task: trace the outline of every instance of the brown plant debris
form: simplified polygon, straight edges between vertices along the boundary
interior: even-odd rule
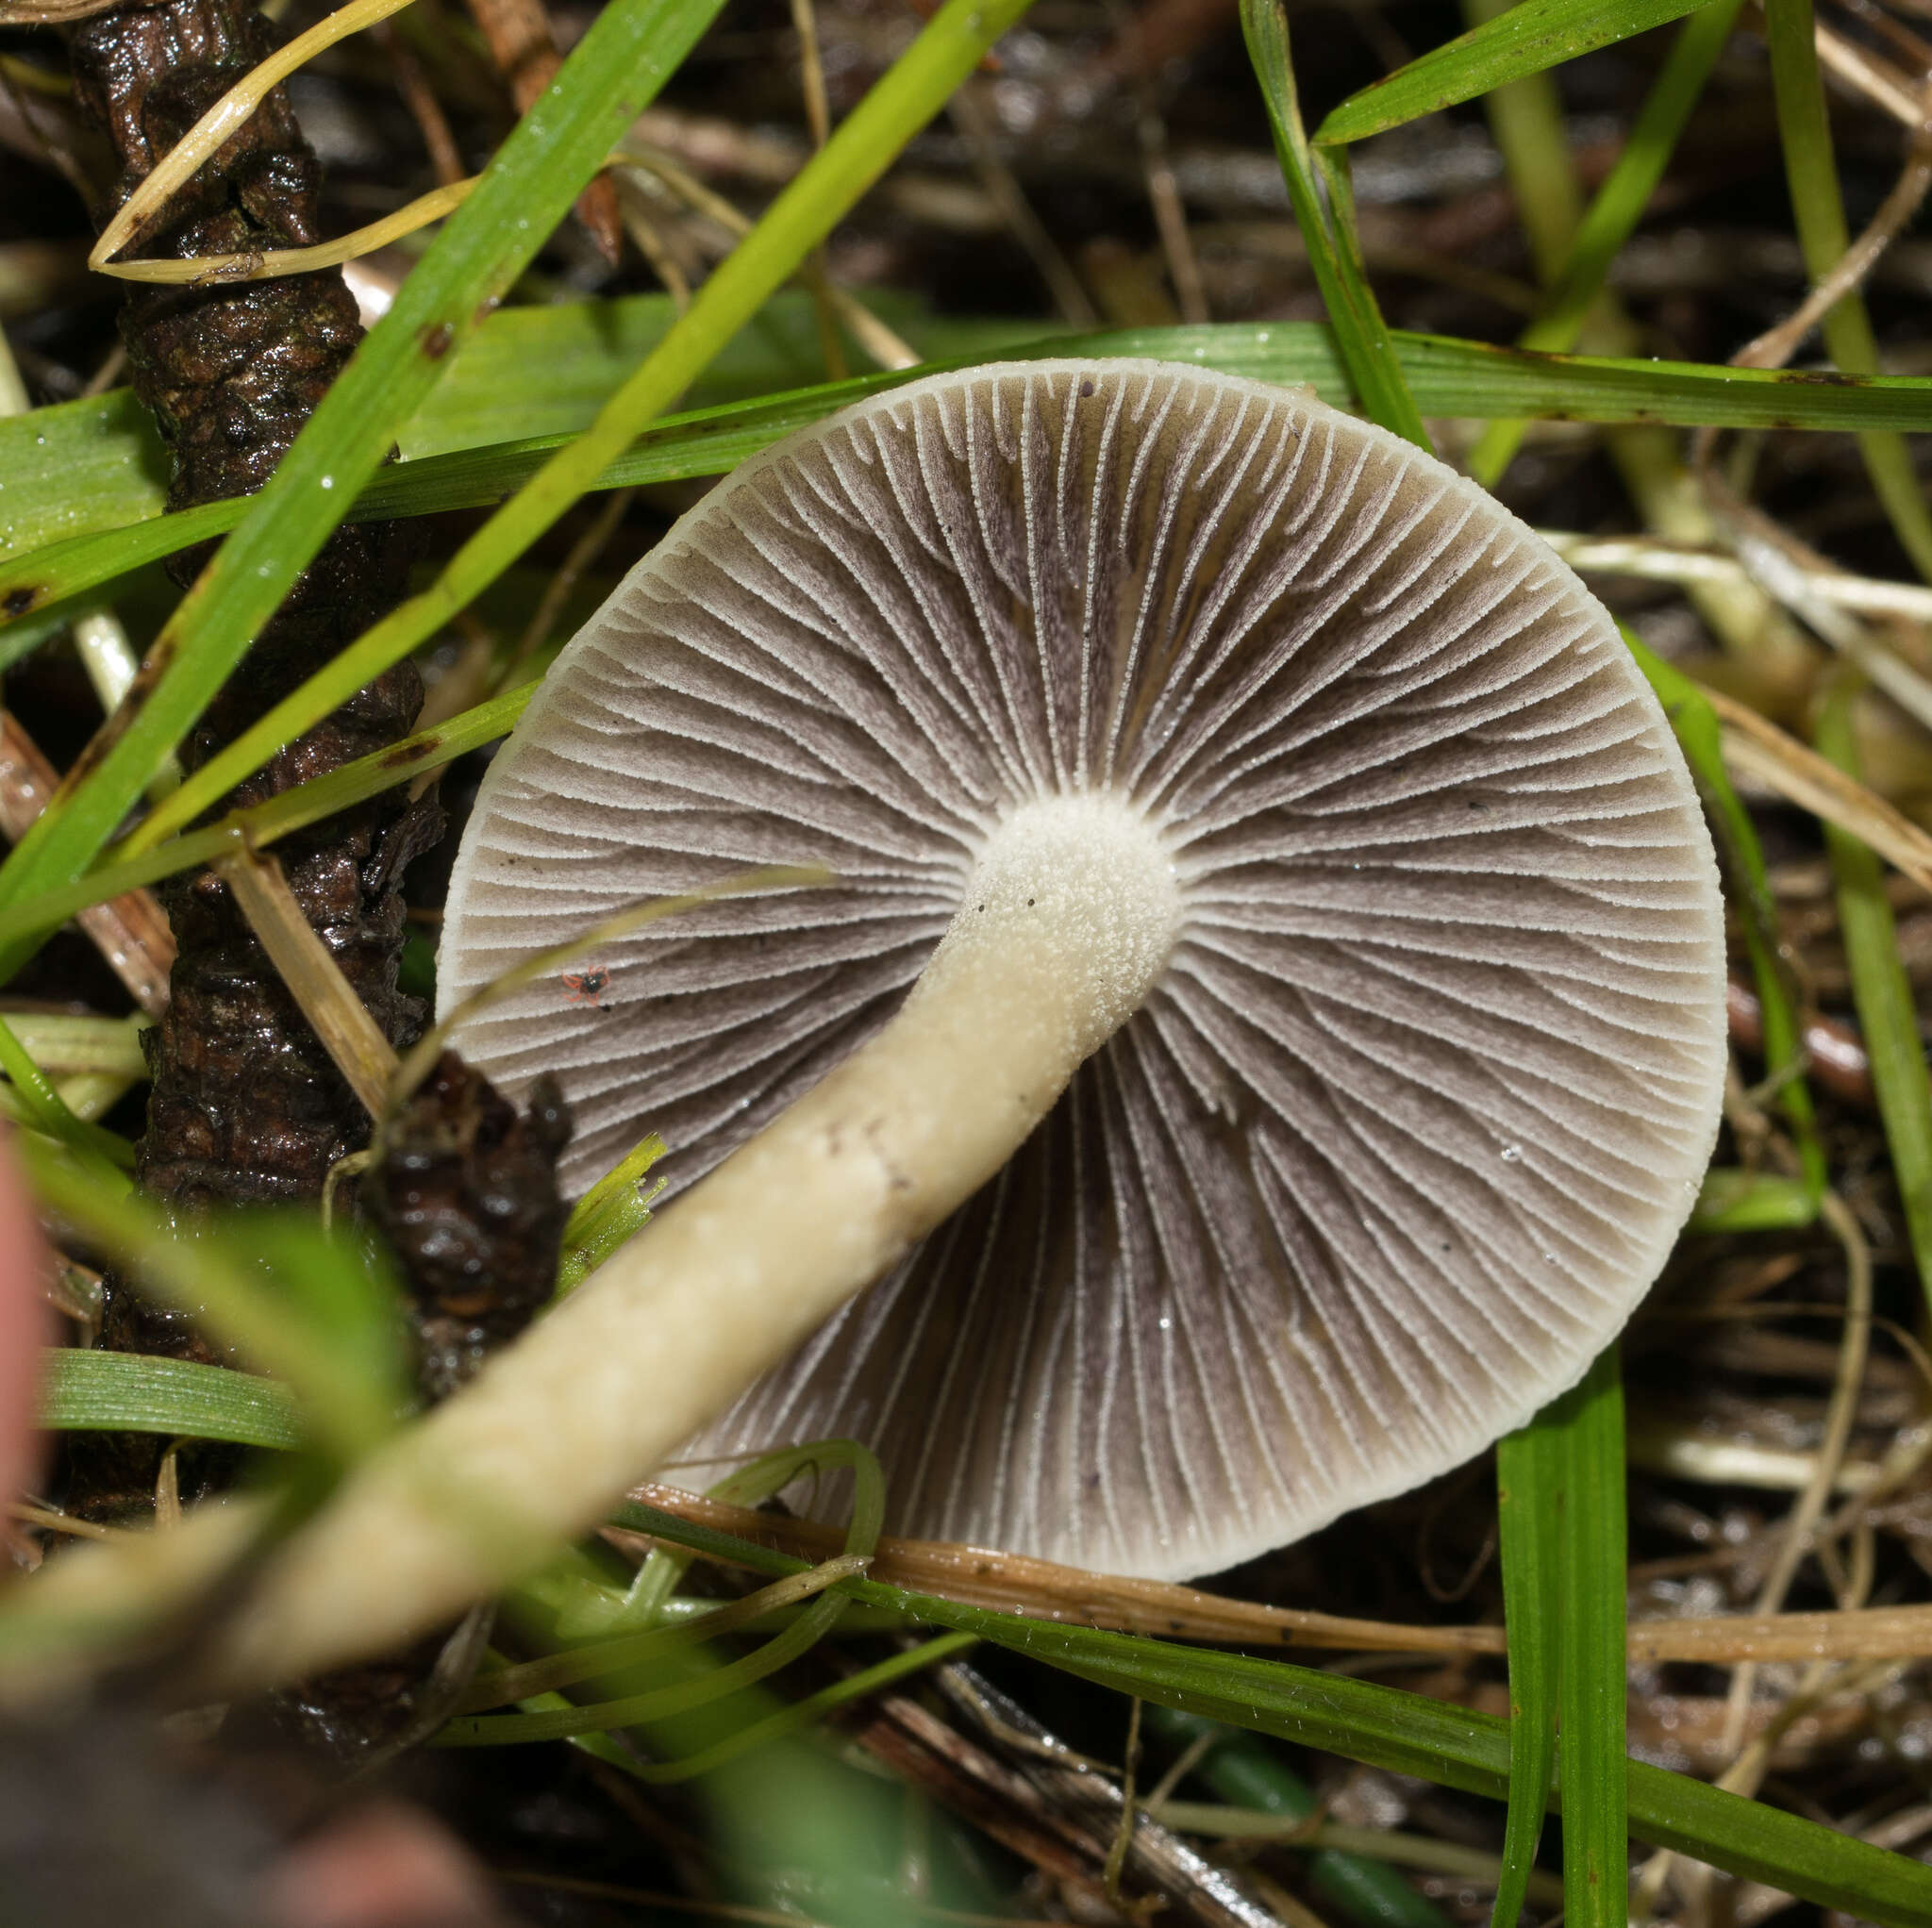
[[[489,1350],[516,1335],[551,1293],[568,1209],[557,1193],[556,1162],[571,1134],[570,1112],[552,1078],[540,1081],[523,1116],[454,1053],[444,1052],[430,1075],[385,1130],[381,1157],[363,1182],[362,1202],[371,1219],[385,1232],[407,1271],[420,1344],[419,1385],[426,1400],[442,1399],[472,1376]]]
[[[151,1015],[159,1015],[167,1006],[169,976],[176,947],[154,894],[142,888],[80,910],[75,920],[134,1000]],[[45,807],[58,784],[58,774],[10,710],[0,710],[0,832],[16,843]]]
[[[469,10],[510,91],[519,112],[527,111],[550,85],[562,62],[542,0],[468,0]],[[575,205],[575,213],[608,262],[615,267],[622,256],[623,229],[615,189],[608,175],[598,175],[585,187]]]

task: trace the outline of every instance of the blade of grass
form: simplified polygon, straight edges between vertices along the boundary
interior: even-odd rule
[[[642,1182],[650,1168],[666,1151],[663,1139],[653,1132],[644,1138],[578,1200],[563,1231],[555,1289],[558,1297],[566,1295],[650,1221],[649,1203],[665,1183],[661,1178],[647,1188]]]
[[[463,208],[451,219],[363,344],[151,649],[140,692],[120,715],[120,733],[58,810],[46,810],[0,867],[0,903],[73,880],[132,806],[161,761],[226,679],[263,623],[388,453],[395,428],[433,386],[485,308],[502,297],[609,149],[712,19],[720,0],[615,0],[594,19],[547,92],[519,124]],[[0,977],[18,968],[22,955],[0,955]]]
[[[1256,1661],[1145,1642],[1141,1653],[1121,1652],[1134,1637],[1086,1633],[1079,1644],[1012,1634],[1004,1642],[1099,1685],[1479,1795],[1501,1800],[1507,1786],[1507,1725],[1499,1720],[1363,1682],[1346,1683],[1386,1702],[1335,1692],[1339,1677],[1320,1674],[1292,1684],[1281,1676],[1301,1672],[1279,1662]],[[1638,1762],[1624,1762],[1630,1824],[1640,1838],[1697,1856],[1736,1874],[1903,1928],[1922,1928],[1932,1916],[1932,1870],[1790,1815]],[[1087,1646],[1088,1641],[1108,1643],[1106,1654]],[[1825,1899],[1857,1894],[1856,1903]]]
[[[1756,1207],[1771,1214],[1751,1222],[1764,1227],[1810,1222],[1828,1177],[1806,1072],[1802,1027],[1790,997],[1766,864],[1753,822],[1734,790],[1723,755],[1721,723],[1709,699],[1696,684],[1647,648],[1628,628],[1619,625],[1626,645],[1663,707],[1692,773],[1716,839],[1729,903],[1738,916],[1762,1012],[1764,1061],[1767,1076],[1777,1085],[1777,1103],[1798,1151],[1810,1209],[1806,1219],[1790,1220],[1791,1199],[1754,1187]],[[1707,1197],[1698,1207],[1730,1214],[1747,1202],[1735,1193],[1722,1201]]]
[[[216,823],[171,839],[135,858],[110,862],[61,889],[34,895],[0,910],[0,944],[37,942],[89,905],[227,856],[269,847],[282,838],[395,785],[441,768],[463,754],[508,733],[535,692],[536,684],[525,684],[437,726],[295,787],[248,809],[232,812]]]
[[[1579,229],[1583,209],[1582,190],[1574,164],[1559,91],[1552,73],[1538,70],[1491,88],[1483,96],[1484,114],[1504,164],[1504,171],[1537,279],[1545,286],[1553,281]],[[1522,0],[1461,0],[1461,15],[1472,30],[1503,23],[1518,13]]]
[[[187,1360],[94,1350],[49,1349],[43,1356],[38,1423],[52,1430],[116,1430],[191,1438],[268,1449],[291,1450],[304,1441],[300,1414],[294,1396],[278,1381]]]
[[[1506,16],[1490,22],[1405,65],[1382,80],[1351,95],[1326,116],[1313,137],[1319,146],[1352,142],[1457,104],[1690,13],[1706,0],[1524,0]]]
[[[1305,133],[1291,59],[1286,9],[1281,0],[1240,0],[1244,42],[1262,94],[1293,214],[1302,234],[1340,354],[1357,395],[1372,419],[1427,451],[1429,442],[1355,244],[1345,157],[1319,168]]]
[[[1815,47],[1811,0],[1763,0],[1778,123],[1795,223],[1809,278],[1814,285],[1825,277],[1850,245]],[[1932,523],[1903,436],[1886,429],[1861,433],[1858,444],[1874,487],[1898,539],[1921,574],[1932,580]],[[1855,374],[1870,374],[1878,367],[1875,339],[1862,296],[1854,290],[1828,310],[1821,324],[1826,345],[1839,370]]]
[[[945,1601],[869,1581],[846,1581],[839,1587],[856,1599],[981,1637],[1143,1700],[1500,1801],[1507,1793],[1509,1756],[1507,1722],[1492,1716],[1373,1683],[1267,1660],[1039,1621]],[[1630,1824],[1637,1837],[1790,1892],[1901,1928],[1924,1928],[1932,1918],[1932,1869],[1792,1815],[1641,1763],[1625,1760]],[[616,1523],[764,1573],[803,1571],[808,1563],[633,1502],[613,1517]]]
[[[949,0],[699,291],[682,316],[583,434],[558,451],[462,545],[431,587],[410,598],[201,769],[155,819],[170,828],[188,820],[303,727],[296,719],[322,699],[325,714],[417,646],[490,584],[586,491],[646,424],[670,407],[728,338],[753,315],[934,114],[1001,35],[1024,14],[1030,0]],[[91,858],[90,829],[69,839],[59,863]],[[288,458],[291,462],[325,414],[320,409]],[[78,864],[64,876],[28,873],[42,888],[74,875]],[[18,967],[18,956],[0,949],[0,974]],[[108,796],[102,771],[85,788]],[[238,542],[256,525],[251,518],[232,539]],[[57,871],[56,860],[44,859],[38,871]]]
[[[1820,1215],[1820,1196],[1807,1180],[1734,1168],[1712,1168],[1704,1174],[1696,1205],[1684,1228],[1688,1234],[1709,1235],[1798,1229],[1814,1223]]]
[[[576,1737],[572,1743],[632,1775],[647,1758],[703,1756],[757,1729],[759,1745],[719,1764],[693,1789],[712,1846],[740,1886],[748,1878],[754,1885],[748,1897],[789,1913],[808,1893],[812,1915],[856,1928],[899,1928],[908,1915],[895,1869],[904,1829],[903,1790],[826,1750],[774,1737],[772,1724],[789,1712],[785,1701],[755,1685],[724,1702],[626,1736],[622,1746],[601,1735]],[[506,1598],[503,1613],[530,1652],[563,1650],[638,1625],[630,1575],[606,1559],[577,1549]],[[931,1901],[982,1915],[997,1905],[979,1882],[950,1878],[940,1866]],[[599,1684],[605,1698],[641,1690],[667,1676],[659,1669],[627,1669]],[[717,1662],[701,1649],[688,1663],[691,1672]]]
[[[1840,921],[1855,1001],[1903,1207],[1907,1233],[1923,1288],[1932,1301],[1932,1095],[1912,989],[1898,945],[1896,924],[1885,892],[1882,865],[1867,844],[1828,823],[1824,829],[1836,883]],[[1853,725],[1857,681],[1843,674],[1834,679],[1816,723],[1816,748],[1838,768],[1855,778],[1860,773]]]
[[[394,432],[403,463],[536,436],[573,433],[588,425],[611,392],[668,331],[677,311],[668,297],[647,294],[498,309],[485,318],[459,354],[443,357],[447,372]],[[167,457],[149,416],[127,388],[58,404],[0,421],[0,551],[14,556],[59,540],[162,515],[167,492]],[[725,345],[687,399],[690,409],[706,408],[808,386],[821,378],[816,328],[808,297],[780,291]],[[928,357],[983,358],[1012,342],[1036,341],[1044,330],[1038,319],[938,319],[901,302],[878,304]]]
[[[654,1603],[648,1626],[556,1654],[498,1667],[477,1675],[452,1711],[460,1714],[486,1712],[540,1693],[557,1692],[657,1658],[678,1648],[737,1631],[777,1616],[781,1625],[793,1625],[798,1616],[785,1610],[807,1602],[841,1579],[864,1573],[868,1556],[839,1554],[804,1573],[783,1577],[723,1604],[691,1602],[701,1610],[690,1618],[678,1619],[662,1612],[670,1598]]]
[[[27,1133],[14,1139],[42,1203],[123,1268],[140,1290],[192,1317],[208,1337],[266,1368],[297,1396],[313,1440],[346,1464],[392,1430],[408,1403],[394,1286],[374,1267],[366,1248],[325,1232],[310,1220],[264,1212],[229,1214],[185,1233],[166,1210],[131,1190],[115,1197],[99,1185],[92,1170]]]
[[[1626,1544],[1622,1386],[1617,1348],[1613,1345],[1596,1359],[1581,1383],[1546,1410],[1553,1459],[1560,1458],[1562,1480],[1555,1520],[1559,1583],[1557,1637],[1559,1654],[1565,1918],[1571,1928],[1624,1928],[1628,1909],[1626,1745]]]
[[[1414,400],[1426,414],[1477,418],[1524,416],[1607,423],[1853,431],[1879,424],[1932,430],[1932,381],[1917,377],[1872,377],[1822,385],[1807,374],[1601,357],[1550,356],[1392,330],[1391,338]],[[721,474],[778,438],[846,403],[953,363],[935,365],[719,407],[665,421],[616,456],[590,486],[608,489]],[[1274,323],[1129,329],[1008,345],[1001,351],[1015,358],[1075,355],[1137,355],[1189,362],[1255,378],[1311,386],[1325,399],[1347,406],[1355,393],[1329,330],[1311,323]],[[50,603],[92,591],[124,573],[232,528],[250,511],[248,500],[236,500],[86,535],[0,560],[0,624],[41,622]],[[372,477],[354,507],[358,518],[418,514],[492,504],[531,478],[568,439],[561,433],[388,466]]]
[[[1710,73],[1734,28],[1744,0],[1708,0],[1679,30],[1664,66],[1645,98],[1624,148],[1587,211],[1533,323],[1519,338],[1518,346],[1530,350],[1563,353],[1575,345],[1587,314],[1604,287],[1610,264],[1642,216]],[[1494,487],[1520,445],[1525,424],[1522,418],[1492,421],[1469,455],[1468,472],[1485,487]]]
[[[1504,1595],[1509,1693],[1507,1796],[1502,1873],[1491,1915],[1492,1928],[1515,1928],[1526,1895],[1555,1784],[1560,1679],[1558,1633],[1561,1572],[1555,1521],[1564,1470],[1552,1429],[1540,1421],[1507,1436],[1497,1444],[1499,1545]]]
[[[150,416],[125,386],[97,396],[56,404],[0,420],[0,472],[8,484],[0,493],[0,552],[11,554],[136,519],[161,515],[166,503],[169,457]]]
[[[52,1082],[37,1065],[4,1020],[0,1020],[0,1066],[19,1104],[22,1119],[29,1127],[68,1147],[76,1157],[125,1171],[133,1168],[134,1151],[130,1141],[100,1126],[75,1117]],[[108,1177],[110,1188],[119,1189],[126,1182]]]
[[[849,1603],[829,1579],[806,1611],[758,1648],[728,1662],[708,1666],[679,1681],[654,1679],[641,1688],[583,1704],[566,1704],[544,1712],[452,1720],[439,1737],[444,1744],[469,1746],[512,1744],[655,1722],[716,1703],[790,1665],[834,1630]],[[884,1512],[884,1479],[877,1458],[869,1449],[850,1439],[827,1439],[771,1454],[736,1471],[710,1490],[718,1497],[753,1502],[770,1497],[802,1475],[844,1469],[853,1478],[854,1495],[842,1553],[848,1562],[864,1563],[875,1550]],[[647,1564],[625,1604],[630,1612],[654,1619],[658,1589],[647,1585],[654,1569],[666,1565],[659,1554]],[[661,1631],[642,1635],[642,1653],[661,1661],[673,1651],[704,1634],[688,1629],[665,1638]],[[678,1760],[647,1774],[645,1778],[680,1779],[704,1771],[715,1757],[708,1750],[699,1758]],[[575,1679],[626,1671],[641,1656],[636,1637],[624,1644],[631,1651],[609,1667],[591,1666]],[[742,1729],[734,1738],[750,1744]]]

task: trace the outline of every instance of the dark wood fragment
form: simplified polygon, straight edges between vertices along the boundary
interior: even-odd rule
[[[367,1120],[293,1005],[223,884],[203,872],[164,893],[179,949],[169,1012],[147,1041],[155,1083],[139,1175],[149,1191],[187,1205],[315,1196],[334,1164],[367,1141]],[[360,340],[361,330],[341,274],[326,272],[242,284],[132,288],[121,314],[130,374],[175,457],[169,507],[180,508],[261,488]],[[161,6],[119,8],[86,21],[69,34],[78,103],[111,143],[122,170],[109,201],[117,208],[208,107],[276,44],[273,27],[241,0],[169,0]],[[420,1007],[394,989],[402,933],[401,870],[441,829],[436,806],[391,793],[315,827],[282,854],[291,890],[391,1042],[404,1045],[420,1028]],[[184,748],[184,763],[196,768],[394,605],[402,590],[408,546],[398,524],[366,523],[341,529],[303,574]],[[303,245],[317,240],[318,166],[279,88],[167,207],[138,245],[143,256],[182,258]],[[406,736],[421,705],[420,677],[406,664],[386,673],[228,796],[219,808],[251,804]],[[206,558],[192,550],[170,565],[185,582]]]
[[[183,1206],[314,1198],[335,1164],[368,1141],[368,1118],[301,1016],[224,884],[201,872],[175,880],[160,892],[178,943],[167,1013],[143,1038],[154,1081],[137,1175],[150,1194]],[[341,274],[332,271],[256,282],[187,287],[131,285],[119,320],[132,381],[174,456],[170,508],[251,492],[262,487],[359,341],[362,330]],[[209,106],[277,44],[275,29],[242,0],[167,0],[99,13],[69,30],[77,104],[111,148],[119,173],[97,215],[104,222]],[[421,1030],[421,1005],[395,989],[405,909],[398,889],[406,863],[441,833],[437,804],[397,791],[345,811],[284,844],[280,856],[295,898],[391,1042],[403,1047]],[[183,748],[183,763],[197,768],[395,605],[403,590],[409,545],[403,524],[361,524],[340,530],[301,576]],[[303,245],[317,240],[318,166],[279,88],[159,213],[132,252],[180,259]],[[407,736],[421,704],[421,677],[408,663],[389,671],[224,799],[216,810],[252,804]],[[127,1439],[75,1446],[69,1503],[85,1512],[126,1503],[148,1481],[166,1441]],[[195,1357],[200,1346],[187,1322],[146,1307],[109,1281],[101,1344]],[[203,1454],[182,1492],[191,1499],[225,1474],[225,1455]],[[196,549],[170,562],[177,581],[191,582],[208,555]]]
[[[558,1194],[555,1165],[571,1134],[571,1116],[554,1078],[541,1079],[522,1115],[479,1073],[447,1051],[384,1135],[383,1155],[362,1183],[362,1202],[369,1218],[386,1233],[407,1273],[420,1345],[419,1385],[426,1400],[441,1399],[472,1377],[488,1352],[518,1333],[552,1293],[567,1208]]]

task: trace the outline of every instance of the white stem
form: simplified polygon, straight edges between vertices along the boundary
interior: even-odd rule
[[[595,1524],[625,1491],[993,1175],[1043,1118],[1079,1065],[1135,1010],[1159,973],[1181,928],[1182,902],[1172,858],[1158,833],[1124,801],[1106,793],[1041,799],[1013,813],[990,835],[952,925],[900,1012],[875,1039],[710,1174],[450,1401],[356,1471],[333,1504],[272,1563],[208,1691],[234,1691],[387,1651],[522,1574]]]

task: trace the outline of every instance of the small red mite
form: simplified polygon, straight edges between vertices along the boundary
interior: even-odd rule
[[[599,1008],[608,1008],[599,1004],[599,996],[609,985],[609,972],[602,966],[587,966],[583,970],[562,973],[561,981],[564,988],[566,1003],[574,1005],[597,1005]]]

